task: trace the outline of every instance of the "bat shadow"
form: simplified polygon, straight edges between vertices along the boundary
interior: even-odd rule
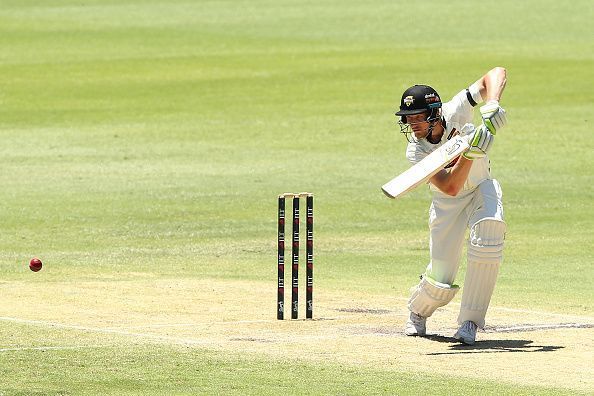
[[[431,341],[451,344],[446,352],[441,352],[429,353],[426,355],[441,355],[456,354],[479,353],[516,353],[539,352],[551,352],[565,348],[564,346],[550,345],[536,345],[530,340],[490,340],[478,341],[473,345],[466,345],[454,338],[435,334],[423,337]]]

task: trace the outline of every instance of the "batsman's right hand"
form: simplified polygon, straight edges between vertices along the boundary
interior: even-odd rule
[[[496,134],[497,131],[505,126],[507,123],[506,113],[504,109],[500,107],[499,102],[495,100],[488,102],[480,108],[480,112],[484,123],[492,134]]]
[[[485,157],[487,153],[490,149],[493,143],[495,137],[489,130],[485,123],[476,128],[470,140],[470,146],[468,150],[462,154],[466,159],[472,160],[477,159]]]

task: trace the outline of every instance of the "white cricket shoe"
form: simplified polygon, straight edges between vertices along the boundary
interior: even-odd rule
[[[409,317],[406,323],[405,332],[406,336],[426,336],[426,318],[419,315],[411,311]]]
[[[470,345],[474,345],[475,341],[477,329],[478,326],[472,321],[465,321],[458,330],[454,336],[454,338],[460,341],[465,344]]]

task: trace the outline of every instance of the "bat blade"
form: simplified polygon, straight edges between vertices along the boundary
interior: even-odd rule
[[[469,148],[469,144],[466,138],[459,136],[455,136],[442,146],[431,153],[425,158],[382,186],[382,190],[387,197],[392,198],[396,198],[401,196],[427,181],[445,166],[456,158]]]

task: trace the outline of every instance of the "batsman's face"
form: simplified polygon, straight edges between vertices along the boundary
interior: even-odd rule
[[[410,126],[414,134],[417,139],[421,139],[427,136],[430,124],[427,120],[428,116],[428,113],[420,113],[422,114],[410,115],[406,117],[407,122]]]

